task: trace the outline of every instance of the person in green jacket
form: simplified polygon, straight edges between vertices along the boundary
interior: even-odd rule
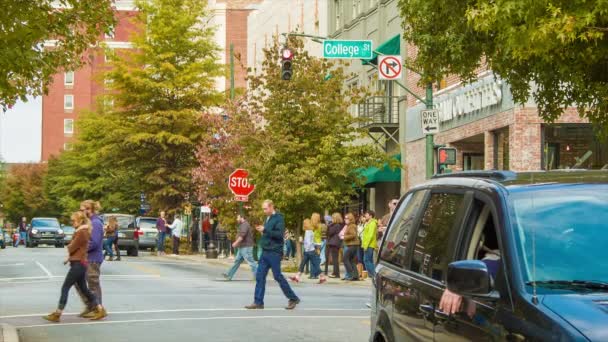
[[[372,279],[375,278],[375,274],[374,253],[377,246],[377,241],[376,237],[378,229],[378,222],[375,216],[375,212],[369,209],[364,216],[366,222],[364,228],[362,235],[362,239],[361,246],[364,252],[364,262],[365,268]]]

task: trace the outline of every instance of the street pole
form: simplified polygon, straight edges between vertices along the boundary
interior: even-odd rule
[[[427,134],[426,137],[426,178],[429,179],[433,176],[434,172],[434,136],[431,134]],[[426,99],[425,103],[426,105],[426,109],[433,110],[433,92],[432,83],[427,83],[426,90]]]
[[[235,96],[235,87],[234,66],[234,46],[232,42],[230,45],[230,99],[233,100]]]

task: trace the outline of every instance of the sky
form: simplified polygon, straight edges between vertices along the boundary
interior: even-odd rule
[[[26,103],[20,101],[11,109],[4,113],[0,109],[0,159],[8,163],[17,163],[40,162],[41,156],[41,136],[42,114],[42,97],[32,98],[30,97]]]

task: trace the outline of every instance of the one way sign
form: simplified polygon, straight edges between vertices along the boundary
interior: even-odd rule
[[[439,133],[439,115],[438,110],[421,110],[421,125],[423,133],[426,135]]]

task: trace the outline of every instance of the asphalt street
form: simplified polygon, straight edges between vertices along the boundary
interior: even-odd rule
[[[0,323],[8,323],[18,328],[21,341],[59,341],[64,342],[75,341],[243,341],[367,341],[369,337],[369,310],[365,305],[370,299],[370,289],[366,287],[331,284],[320,285],[309,282],[295,285],[294,289],[303,302],[293,311],[285,311],[287,301],[275,281],[269,275],[264,310],[248,311],[242,308],[253,301],[254,284],[247,265],[242,265],[234,282],[223,281],[220,275],[225,269],[217,265],[185,261],[165,260],[144,254],[139,257],[124,258],[119,262],[103,262],[102,271],[103,303],[110,314],[104,321],[94,322],[76,317],[83,307],[77,294],[72,290],[61,323],[48,323],[40,317],[56,308],[63,279],[68,269],[62,262],[66,254],[66,250],[43,246],[35,249],[10,248],[0,251]]]

